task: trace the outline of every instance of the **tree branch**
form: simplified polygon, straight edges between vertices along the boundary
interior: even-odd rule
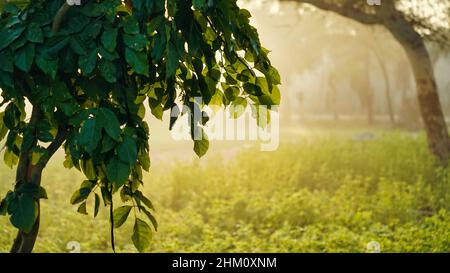
[[[69,132],[69,131],[65,125],[60,125],[62,126],[59,126],[57,134],[55,138],[51,144],[46,148],[47,153],[47,157],[44,163],[43,162],[44,166],[56,152],[59,149],[66,139]]]
[[[66,14],[69,10],[72,7],[66,2],[65,2],[58,11],[55,16],[54,21],[53,19],[52,32],[54,33],[58,32],[60,29],[62,22],[63,21]]]
[[[293,2],[309,4],[314,6],[322,10],[326,11],[330,11],[346,17],[350,18],[363,24],[371,25],[376,24],[383,24],[383,20],[379,19],[381,18],[375,14],[371,14],[363,12],[360,10],[354,7],[356,1],[352,0],[345,3],[346,4],[340,5],[335,2],[323,0],[280,0],[280,2]]]

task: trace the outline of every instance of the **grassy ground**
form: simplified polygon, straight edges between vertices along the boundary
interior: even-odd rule
[[[379,243],[383,252],[450,252],[450,172],[436,167],[427,150],[424,136],[406,133],[380,133],[373,139],[361,140],[344,133],[299,138],[283,142],[278,151],[270,153],[260,153],[256,147],[249,147],[232,157],[225,160],[219,156],[209,156],[208,160],[168,162],[152,165],[152,173],[146,176],[146,192],[155,202],[160,228],[154,237],[151,251],[160,252],[366,252],[368,242],[375,241]],[[110,252],[107,209],[103,209],[97,218],[76,214],[76,208],[69,204],[70,196],[84,178],[74,170],[66,171],[58,159],[45,171],[43,180],[49,196],[42,204],[42,226],[36,248],[37,252],[66,252],[68,241],[79,241],[83,252]],[[116,231],[116,244],[118,251],[134,252],[130,237],[132,225],[131,221]],[[15,232],[5,217],[0,217],[0,252],[8,251]],[[12,185],[13,172],[2,165],[0,169],[0,195],[3,196]]]

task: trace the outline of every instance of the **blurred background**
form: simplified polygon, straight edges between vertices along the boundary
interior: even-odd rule
[[[387,29],[376,25],[365,25],[334,13],[288,1],[240,1],[241,6],[250,10],[264,46],[272,51],[270,58],[282,76],[280,116],[280,143],[277,151],[260,152],[260,141],[239,141],[221,140],[211,141],[207,155],[199,160],[192,151],[193,141],[175,140],[168,130],[168,116],[161,122],[148,115],[151,131],[150,142],[152,163],[151,172],[145,176],[145,190],[155,203],[160,228],[153,236],[153,252],[371,252],[374,244],[383,252],[450,252],[450,174],[448,169],[436,163],[429,150],[417,99],[417,90],[413,70],[405,50]],[[69,241],[79,242],[81,252],[110,252],[108,214],[106,207],[97,218],[81,215],[69,203],[70,196],[84,179],[76,170],[65,170],[62,164],[65,155],[61,152],[45,172],[43,180],[50,199],[42,202],[42,226],[36,248],[37,252],[71,252]],[[450,116],[450,51],[439,42],[427,42],[442,108],[447,121]],[[128,223],[116,231],[116,247],[119,252],[135,252],[129,238],[133,224]],[[6,217],[0,219],[0,252],[8,251],[15,234]],[[0,196],[12,186],[14,171],[1,164],[0,169]],[[448,6],[428,4],[428,11],[449,18]],[[439,20],[440,30],[449,31],[449,21]]]

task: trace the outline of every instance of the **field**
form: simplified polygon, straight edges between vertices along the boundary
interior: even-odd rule
[[[246,147],[234,156],[209,155],[207,160],[184,160],[156,162],[145,179],[145,191],[154,199],[160,229],[153,236],[152,252],[366,252],[368,243],[374,241],[380,244],[382,252],[450,252],[450,171],[436,167],[426,148],[425,136],[419,134],[375,131],[374,137],[367,139],[354,138],[355,132],[302,137],[282,142],[278,151],[269,153],[259,152],[256,146]],[[92,216],[92,206],[88,208],[89,216],[80,215],[69,203],[70,196],[82,181],[82,176],[75,170],[65,171],[59,156],[45,171],[43,180],[50,199],[42,201],[42,225],[35,252],[68,252],[67,245],[70,241],[79,241],[82,252],[110,252],[108,210],[104,208],[95,220]],[[115,231],[117,252],[136,252],[130,240],[132,225],[131,221]],[[0,217],[0,252],[7,252],[15,234],[6,217]],[[2,197],[12,185],[14,172],[2,164],[0,168],[1,181],[0,192]]]

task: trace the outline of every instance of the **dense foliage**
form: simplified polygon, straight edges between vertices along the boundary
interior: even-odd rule
[[[280,149],[273,153],[260,153],[256,147],[244,150],[236,156],[229,156],[230,147],[221,147],[224,153],[223,158],[209,154],[208,164],[187,163],[182,153],[174,150],[154,164],[152,172],[144,175],[145,187],[143,191],[151,197],[157,210],[160,229],[154,236],[150,250],[157,252],[365,252],[370,241],[380,242],[382,252],[448,252],[450,248],[450,174],[448,170],[436,168],[426,147],[425,135],[418,136],[402,133],[379,133],[373,140],[361,141],[353,140],[353,136],[341,132],[327,136],[316,135],[304,136],[297,142],[281,143]],[[108,216],[106,212],[100,212],[96,220],[76,214],[67,202],[67,194],[76,187],[76,182],[81,176],[74,171],[62,172],[63,168],[58,164],[50,164],[44,177],[48,184],[50,201],[43,202],[43,219],[41,233],[35,251],[44,252],[66,252],[69,241],[79,241],[81,252],[101,252],[110,251],[108,240]],[[116,241],[117,249],[121,251],[135,251],[126,236],[133,231],[133,223],[129,222],[122,227],[123,231],[117,234]],[[6,227],[7,231],[0,238],[0,251],[7,251],[12,237],[12,227]],[[4,167],[0,169],[1,177],[10,178],[13,174]],[[7,219],[0,219],[0,225],[6,226]],[[4,192],[8,185],[1,185],[0,192]],[[174,156],[180,158],[179,162],[172,162]],[[170,150],[169,143],[161,145]],[[224,158],[230,159],[224,164]]]
[[[38,216],[38,199],[46,197],[45,190],[36,183],[30,183],[29,178],[21,178],[21,159],[28,159],[30,168],[44,168],[52,155],[63,142],[66,155],[64,167],[79,169],[87,178],[72,196],[71,203],[79,205],[78,211],[87,215],[86,200],[94,197],[94,217],[98,213],[101,201],[111,208],[111,221],[115,228],[121,227],[132,210],[136,216],[132,240],[140,252],[149,247],[151,231],[148,221],[157,229],[152,203],[139,189],[143,181],[143,171],[149,171],[150,165],[148,137],[150,129],[145,121],[145,103],[149,104],[152,114],[161,119],[164,111],[183,105],[192,110],[211,104],[226,106],[232,104],[271,105],[278,104],[280,95],[276,86],[281,82],[278,73],[267,58],[268,51],[261,46],[256,30],[249,24],[250,13],[238,7],[235,0],[220,1],[204,0],[132,0],[132,6],[117,0],[101,1],[82,1],[82,5],[69,7],[67,13],[60,12],[67,4],[62,0],[38,0],[19,8],[11,4],[5,5],[0,22],[0,86],[5,110],[1,114],[1,139],[6,137],[5,162],[10,167],[20,164],[14,192],[10,191],[1,203],[1,213],[10,215],[11,223],[23,232],[31,231]],[[201,157],[209,147],[207,137],[194,138],[194,150]],[[200,120],[190,119],[192,136],[199,132],[208,120],[207,116]],[[113,210],[113,193],[119,193],[124,205]],[[32,107],[32,113],[26,113],[28,102]]]

